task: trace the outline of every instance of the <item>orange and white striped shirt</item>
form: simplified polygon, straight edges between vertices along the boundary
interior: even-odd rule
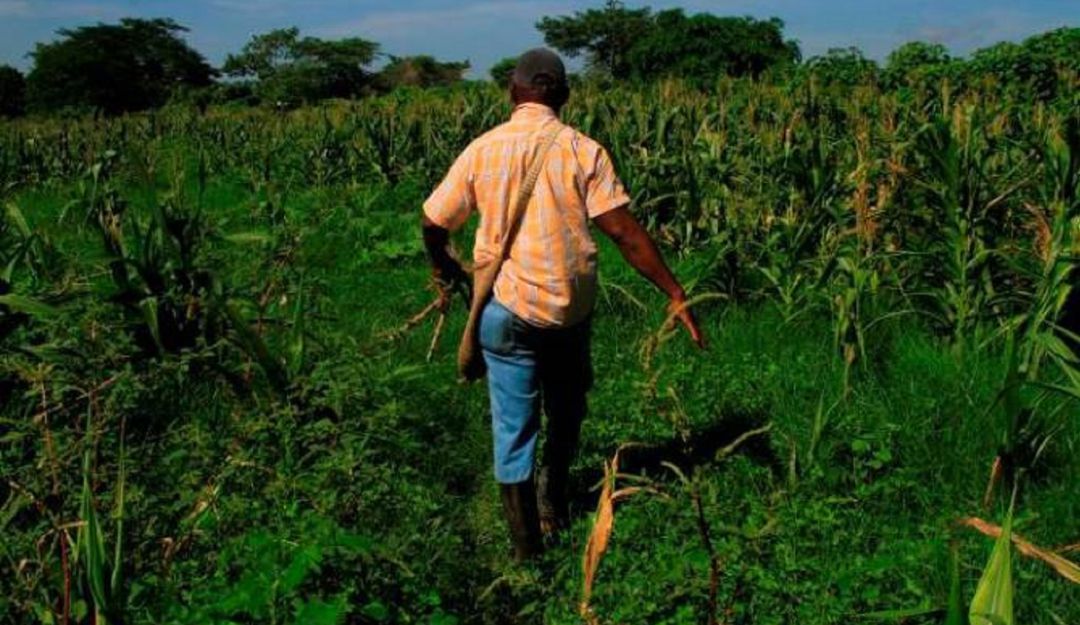
[[[595,304],[597,248],[589,230],[589,220],[630,203],[630,199],[615,172],[606,150],[592,139],[566,125],[549,151],[515,239],[494,286],[494,298],[527,322],[543,327],[568,327],[586,319]],[[507,219],[547,123],[559,123],[553,109],[533,102],[516,106],[510,120],[473,141],[455,161],[446,177],[424,204],[424,214],[434,223],[451,231],[460,228],[475,210],[480,216],[473,253],[477,263],[498,255]]]

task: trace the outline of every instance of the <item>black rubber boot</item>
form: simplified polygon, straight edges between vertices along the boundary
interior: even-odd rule
[[[566,411],[562,414],[549,414],[547,426],[547,435],[544,446],[542,463],[537,472],[537,480],[538,506],[542,533],[546,538],[570,527],[569,495],[568,490],[570,467],[577,448],[581,424],[581,418],[566,418],[565,413],[574,411]]]
[[[537,477],[537,503],[541,526],[541,532],[544,537],[551,537],[568,528],[570,523],[569,508],[567,496],[568,466],[564,465],[557,466],[545,465],[538,470]]]
[[[543,549],[540,534],[539,519],[536,504],[536,494],[532,476],[528,480],[513,484],[500,484],[500,493],[513,544],[516,561],[523,562],[539,555]]]

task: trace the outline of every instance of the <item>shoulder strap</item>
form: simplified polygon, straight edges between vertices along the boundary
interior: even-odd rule
[[[524,213],[530,200],[547,155],[564,127],[559,121],[555,121],[552,128],[546,132],[517,195],[516,201],[508,218],[507,225],[498,259],[499,263],[506,258],[523,220]]]

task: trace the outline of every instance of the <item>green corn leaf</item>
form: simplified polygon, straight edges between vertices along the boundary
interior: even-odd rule
[[[110,579],[110,587],[114,599],[120,593],[123,558],[122,542],[125,501],[126,465],[125,464],[124,429],[122,425],[119,448],[119,471],[116,498],[116,523],[112,573]]]
[[[219,306],[230,321],[231,328],[235,335],[235,342],[251,357],[259,364],[269,379],[274,390],[280,393],[284,393],[288,385],[288,374],[281,365],[271,354],[264,340],[255,332],[251,328],[241,314],[235,301],[229,300],[214,303]]]
[[[161,337],[158,313],[158,300],[154,297],[148,297],[140,301],[139,306],[143,313],[144,319],[150,331],[152,337],[159,350],[165,352]]]
[[[301,273],[294,304],[292,327],[287,346],[287,362],[289,375],[293,377],[299,374],[303,367],[305,348],[305,308],[304,277]]]
[[[281,574],[279,580],[281,589],[286,592],[294,590],[313,572],[317,570],[323,559],[322,549],[317,545],[308,545],[300,548],[294,555],[288,566]]]
[[[16,230],[25,238],[31,236],[31,230],[25,217],[20,208],[13,202],[8,202],[5,207],[5,212],[9,222],[13,224]]]
[[[1031,384],[1031,386],[1043,389],[1043,390],[1080,400],[1080,384],[1069,386],[1064,385],[1038,382],[1036,382]]]
[[[1010,511],[1003,526],[1001,535],[996,542],[989,561],[978,584],[975,595],[969,609],[969,618],[971,625],[1014,625],[1013,600],[1014,591],[1011,568],[1011,537],[1012,511]]]
[[[14,253],[7,257],[7,264],[0,275],[0,279],[8,283],[12,282],[15,269],[29,255],[32,246],[35,242],[36,236],[28,236],[19,244]]]
[[[1033,340],[1050,354],[1064,362],[1069,363],[1075,363],[1077,360],[1076,356],[1068,346],[1060,338],[1049,332],[1038,332],[1033,335]]]
[[[45,317],[52,316],[58,313],[58,309],[35,299],[16,294],[9,294],[5,295],[0,295],[0,305],[6,306],[12,310],[40,317]]]
[[[317,600],[309,600],[302,604],[298,610],[295,622],[298,625],[336,625],[343,622],[348,611],[346,601],[340,597],[331,603]]]
[[[915,617],[935,614],[942,611],[940,607],[934,607],[928,606],[915,608],[887,610],[863,613],[857,615],[858,618],[866,620],[887,621],[904,621]]]
[[[93,503],[93,495],[90,483],[91,467],[91,445],[88,444],[84,453],[83,466],[83,486],[80,504],[80,517],[82,522],[77,533],[77,541],[84,572],[98,618],[97,623],[106,623],[101,615],[107,611],[108,604],[105,580],[105,552],[104,539],[99,521]],[[92,432],[89,411],[87,421],[87,433]]]
[[[950,588],[948,598],[946,617],[944,625],[968,625],[963,610],[962,588],[960,570],[960,559],[959,548],[954,542],[950,547]]]
[[[226,241],[237,244],[266,244],[271,242],[275,239],[271,234],[257,231],[249,231],[225,235],[222,238]]]

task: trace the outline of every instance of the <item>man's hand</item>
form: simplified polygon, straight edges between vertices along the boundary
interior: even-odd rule
[[[445,312],[449,309],[451,297],[455,291],[461,291],[467,298],[469,291],[469,277],[458,260],[451,255],[448,248],[450,234],[448,230],[433,222],[425,216],[422,220],[422,227],[423,239],[430,258],[433,270],[433,278],[439,293],[439,308],[441,312]]]
[[[619,248],[626,261],[667,295],[671,302],[667,310],[688,330],[692,340],[701,348],[705,347],[705,341],[693,315],[687,306],[686,296],[681,286],[664,261],[654,241],[624,206],[595,217],[594,222]]]
[[[441,264],[433,267],[433,280],[438,291],[439,309],[443,313],[448,312],[454,292],[461,292],[467,295],[469,291],[469,277],[459,262],[448,254],[446,259]]]
[[[691,310],[687,304],[685,297],[677,299],[672,299],[668,307],[668,315],[682,324],[689,334],[691,338],[699,349],[705,349],[706,345],[704,337]]]

